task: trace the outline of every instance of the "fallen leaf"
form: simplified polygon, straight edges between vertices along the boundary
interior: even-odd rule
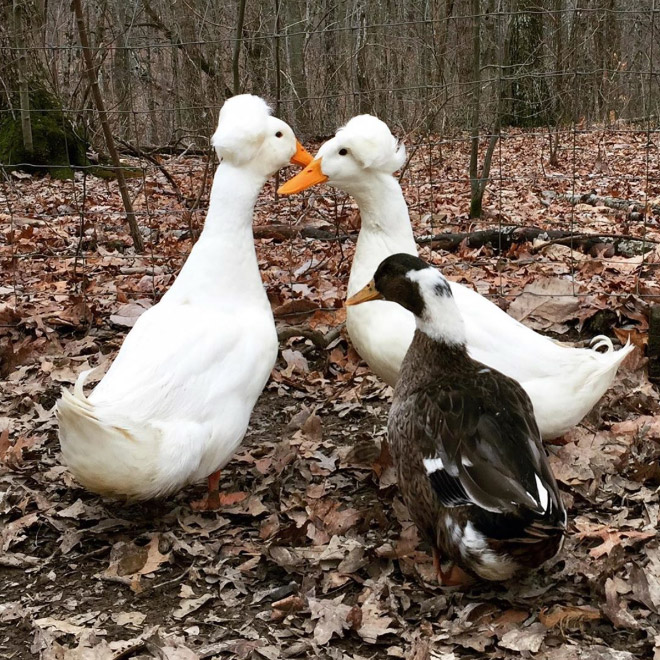
[[[537,653],[547,633],[547,628],[541,623],[537,622],[526,628],[514,628],[503,635],[499,642],[499,645],[512,651]]]
[[[611,578],[608,578],[605,583],[605,591],[606,601],[602,608],[604,613],[610,620],[616,628],[626,628],[635,629],[639,628],[639,624],[626,606],[625,602],[621,599],[617,590],[615,581]]]
[[[38,522],[39,518],[39,514],[35,512],[21,517],[5,525],[3,529],[0,532],[0,550],[5,551],[14,543],[24,538],[22,532]]]
[[[539,621],[548,628],[559,626],[562,628],[578,625],[585,621],[595,621],[601,619],[601,614],[599,610],[586,606],[568,606],[556,605],[551,610],[543,609],[539,614]]]
[[[152,306],[151,300],[141,299],[134,302],[123,305],[113,314],[110,317],[110,322],[120,327],[132,328],[143,313]]]
[[[210,593],[207,593],[197,598],[184,599],[180,602],[179,607],[172,612],[172,616],[177,619],[182,619],[200,608],[207,602],[214,599],[214,595]]]
[[[594,558],[599,558],[610,553],[615,547],[629,541],[633,542],[646,540],[656,536],[656,532],[649,532],[630,530],[616,530],[606,526],[600,526],[595,528],[586,528],[579,531],[577,538],[600,538],[603,542],[589,551],[589,555]]]
[[[344,631],[350,628],[351,624],[348,620],[348,616],[351,611],[351,607],[342,603],[344,596],[341,595],[334,599],[323,600],[312,598],[308,598],[308,603],[312,620],[317,620],[314,630],[314,639],[317,644],[322,646],[328,643],[333,636],[343,637]]]
[[[391,633],[395,633],[397,629],[389,627],[394,618],[385,614],[380,603],[374,595],[370,595],[362,605],[357,630],[358,635],[367,643],[374,644],[378,642],[378,637]]]
[[[111,618],[117,625],[122,626],[130,625],[140,629],[145,620],[147,615],[140,612],[118,612],[111,614]]]
[[[508,313],[517,320],[522,322],[536,330],[547,330],[552,329],[559,331],[567,320],[575,318],[581,304],[575,294],[580,290],[576,284],[567,279],[540,277],[535,279],[523,289],[522,294],[517,297],[508,308]]]

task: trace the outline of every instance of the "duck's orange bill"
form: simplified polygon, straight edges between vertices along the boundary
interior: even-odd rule
[[[287,195],[298,193],[316,184],[324,182],[328,180],[327,176],[323,174],[321,167],[321,159],[316,159],[307,164],[304,170],[299,173],[281,186],[278,190],[278,194]]]
[[[369,283],[346,301],[345,306],[351,306],[378,299],[383,299],[382,295],[376,288],[373,278]]]
[[[292,164],[300,166],[305,167],[310,164],[313,160],[312,156],[297,139],[296,142],[296,151],[290,161]]]

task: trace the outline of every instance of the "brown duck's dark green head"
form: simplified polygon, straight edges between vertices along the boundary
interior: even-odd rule
[[[380,264],[372,280],[362,289],[346,301],[347,307],[373,300],[382,299],[397,303],[415,315],[418,329],[436,340],[454,344],[465,344],[465,333],[462,318],[452,296],[450,284],[438,270],[416,256],[402,253],[389,256]]]

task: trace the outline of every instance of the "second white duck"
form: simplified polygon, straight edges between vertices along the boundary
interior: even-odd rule
[[[496,369],[520,382],[532,401],[536,418],[543,437],[547,439],[560,436],[582,420],[610,386],[622,361],[632,349],[631,344],[615,352],[609,339],[599,338],[598,347],[606,346],[606,352],[563,346],[521,324],[478,293],[458,283],[450,282],[453,296],[465,322],[468,352],[471,357]],[[279,194],[292,194],[324,181],[355,197],[361,216],[361,225],[348,284],[348,296],[353,295],[367,284],[381,261],[394,253],[418,254],[405,200],[399,182],[391,175],[405,163],[405,149],[394,137],[385,123],[370,115],[360,115],[352,119],[319,149],[316,159],[300,173],[280,187]],[[375,301],[347,309],[347,331],[357,351],[375,373],[390,385],[395,386],[401,364],[413,337],[415,326],[413,315],[397,305],[387,301]]]

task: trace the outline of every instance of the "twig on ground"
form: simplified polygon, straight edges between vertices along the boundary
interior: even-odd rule
[[[324,350],[334,341],[339,337],[344,324],[343,323],[327,331],[329,332],[325,335],[318,331],[302,326],[290,326],[282,328],[278,330],[278,339],[281,343],[293,337],[303,337],[311,341],[318,348]]]

